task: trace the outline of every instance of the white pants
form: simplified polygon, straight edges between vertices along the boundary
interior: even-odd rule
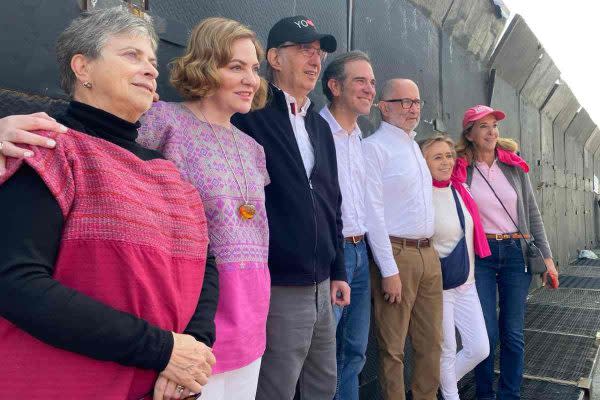
[[[489,352],[489,341],[487,335],[485,323],[475,284],[469,283],[456,288],[443,291],[443,340],[440,367],[441,377],[440,387],[444,400],[460,400],[456,383],[467,373],[488,356]],[[459,331],[463,348],[456,354],[457,345],[455,333],[455,327]]]
[[[257,385],[261,362],[261,357],[248,365],[239,369],[218,374],[211,376],[208,382],[203,388],[200,400],[254,400],[256,395]]]

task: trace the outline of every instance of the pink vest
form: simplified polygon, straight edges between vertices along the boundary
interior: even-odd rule
[[[55,151],[36,148],[34,158],[25,160],[42,178],[58,202],[65,220],[61,244],[57,259],[53,279],[109,306],[141,318],[163,329],[178,332],[184,330],[196,309],[202,286],[208,239],[203,206],[195,188],[182,180],[178,171],[172,163],[161,159],[143,161],[128,151],[106,141],[72,130],[55,138],[58,144]],[[108,400],[138,399],[153,388],[158,372],[120,365],[114,362],[100,361],[45,344],[0,317],[0,375],[4,384],[0,385],[0,399],[25,396],[29,399],[71,399],[100,398]],[[22,160],[9,160],[8,173],[0,178],[0,184],[9,178],[21,165]]]

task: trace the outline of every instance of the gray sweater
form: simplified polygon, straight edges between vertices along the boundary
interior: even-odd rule
[[[497,160],[498,165],[517,194],[517,204],[519,228],[523,234],[529,233],[533,238],[537,247],[539,248],[544,258],[551,258],[552,254],[546,235],[543,222],[533,191],[529,177],[521,168],[505,164]],[[467,169],[467,183],[470,187],[474,170],[474,168],[471,164]],[[525,256],[526,246],[521,238],[522,248]]]

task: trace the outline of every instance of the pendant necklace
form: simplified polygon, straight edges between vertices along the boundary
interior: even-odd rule
[[[248,189],[248,180],[237,142],[235,133],[231,129],[231,132],[236,149],[243,172],[245,188],[245,195],[242,190],[242,186],[238,180],[236,174],[224,148],[210,121],[205,116],[202,111],[198,109],[200,113],[209,126],[213,135],[217,141],[232,174],[244,201],[245,202],[238,207],[238,211],[241,217],[246,220],[253,219],[256,213],[256,207],[249,202]]]

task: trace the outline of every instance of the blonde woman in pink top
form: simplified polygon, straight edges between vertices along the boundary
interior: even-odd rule
[[[552,287],[558,287],[558,276],[546,236],[542,219],[536,202],[528,175],[529,167],[525,161],[516,154],[517,142],[499,137],[498,122],[506,117],[504,112],[479,104],[466,110],[463,120],[463,131],[456,149],[459,157],[455,173],[466,177],[466,181],[479,208],[482,223],[492,255],[485,258],[476,257],[475,268],[475,281],[484,316],[490,347],[490,355],[475,368],[477,398],[481,400],[490,399],[519,399],[524,363],[524,324],[525,302],[532,276],[526,265],[524,253],[526,246],[524,240],[533,240],[542,253]],[[495,347],[500,340],[500,375],[497,392],[493,388]],[[496,300],[497,296],[499,300],[499,317],[496,311]]]
[[[189,180],[198,190],[205,206],[209,235],[209,253],[215,256],[219,279],[219,299],[215,318],[216,338],[213,349],[217,362],[207,385],[203,388],[202,399],[215,400],[237,399],[250,400],[255,397],[261,358],[265,348],[267,315],[270,297],[270,277],[267,263],[269,236],[264,193],[264,188],[269,182],[263,148],[253,139],[232,125],[229,120],[234,113],[247,113],[252,108],[264,105],[266,94],[266,83],[258,76],[259,62],[263,52],[254,32],[239,22],[224,18],[209,18],[202,21],[192,30],[186,52],[172,62],[170,81],[186,101],[179,103],[158,102],[142,117],[139,142],[147,147],[157,149],[178,166],[185,179]],[[185,396],[187,391],[178,386],[175,393]]]

